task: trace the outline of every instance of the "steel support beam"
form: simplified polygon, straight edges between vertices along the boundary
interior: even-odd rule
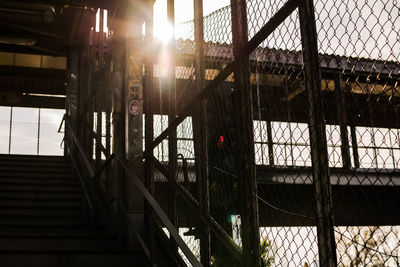
[[[208,218],[210,211],[209,186],[208,163],[206,113],[206,99],[198,103],[193,114],[193,125],[194,143],[196,170],[196,177],[199,188],[198,192],[199,198],[200,212],[204,218]],[[194,0],[195,48],[195,62],[196,92],[199,93],[205,88],[204,40],[203,17],[203,0]],[[205,221],[202,225],[199,225],[200,231],[200,253],[202,265],[206,267],[210,266],[211,257],[210,226],[209,221]]]
[[[154,171],[151,158],[154,154],[153,149],[150,148],[154,137],[154,115],[153,108],[154,86],[154,60],[152,52],[153,48],[153,3],[151,0],[146,6],[145,27],[145,47],[146,47],[144,60],[145,68],[145,73],[143,89],[145,121],[145,150],[150,151],[145,157],[144,169],[145,167],[145,182],[147,190],[154,196]],[[156,252],[155,225],[155,216],[152,207],[145,201],[145,225],[149,243],[150,253],[150,260],[152,263],[156,261],[155,256]]]
[[[121,155],[126,156],[125,131],[126,126],[125,117],[125,99],[124,97],[126,93],[126,41],[122,38],[119,37],[114,40],[112,45],[113,57],[112,88],[114,101],[113,102],[113,139],[114,153],[118,153]],[[111,182],[111,189],[110,191],[111,197],[115,197],[117,200],[113,205],[113,226],[118,228],[118,218],[117,214],[119,208],[117,203],[123,203],[123,181],[124,171],[116,163],[114,166],[114,174]]]
[[[347,125],[348,127],[348,118],[346,106],[345,95],[343,85],[342,73],[338,73],[336,76],[334,81],[335,87],[336,98],[338,119],[340,127],[341,141],[341,149],[343,164],[343,168],[348,169],[351,167],[351,161],[349,145],[348,134]]]
[[[242,240],[243,262],[244,266],[254,267],[261,266],[260,253],[259,219],[257,197],[257,185],[255,167],[253,121],[252,92],[251,92],[249,66],[249,53],[245,53],[248,43],[247,9],[245,0],[231,0],[232,33],[233,45],[233,52],[235,60],[234,83],[233,105],[236,111],[233,120],[235,123],[236,133],[236,155],[235,159],[238,170],[239,185],[240,191],[240,203],[242,230]]]
[[[332,207],[332,197],[331,186],[329,178],[329,167],[327,149],[325,125],[322,111],[321,90],[321,76],[319,66],[317,40],[313,0],[303,0],[299,7],[300,17],[300,23],[304,63],[305,79],[309,109],[309,124],[313,178],[315,193],[317,220],[317,231],[319,255],[319,265],[330,267],[337,266]]]
[[[171,191],[169,203],[169,209],[168,211],[170,219],[174,226],[176,226],[178,222],[177,211],[177,193],[176,189],[174,185],[176,182],[177,156],[177,136],[176,127],[171,130],[168,141],[168,166],[170,177],[169,181],[171,185]],[[173,34],[170,39],[168,45],[168,69],[167,80],[169,92],[169,104],[170,106],[168,114],[168,124],[170,128],[172,122],[176,120],[176,92],[175,69],[175,39]],[[167,0],[167,15],[168,23],[175,29],[174,22],[175,18],[174,9],[175,5],[174,0]],[[171,251],[178,253],[178,248],[176,244],[172,238],[171,241]]]
[[[176,118],[174,121],[170,122],[168,127],[152,142],[152,149],[162,142],[165,138],[169,136],[172,131],[191,113],[195,104],[205,99],[233,72],[235,61],[225,66],[213,80],[209,82],[205,88],[193,98],[190,102],[182,111]],[[276,29],[298,6],[298,0],[289,0],[282,7],[254,36],[248,43],[240,53],[245,54],[249,55],[253,51]]]

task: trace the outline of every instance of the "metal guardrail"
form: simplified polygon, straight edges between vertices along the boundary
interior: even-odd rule
[[[90,176],[90,181],[96,182],[96,178],[100,176],[101,174],[113,160],[117,161],[119,165],[123,168],[126,174],[131,180],[136,187],[152,208],[159,219],[166,228],[176,243],[192,266],[197,267],[201,267],[202,265],[197,259],[183,240],[174,226],[155,199],[147,189],[136,174],[132,170],[127,161],[120,155],[114,153],[110,155],[99,169],[95,172],[82,146],[78,140],[66,114],[64,116],[60,125],[59,132],[64,122],[67,129],[66,133],[71,136],[74,143]],[[97,213],[93,206],[91,198],[86,187],[86,183],[81,179],[81,183],[83,187],[86,199],[93,214]],[[150,259],[150,251],[139,234],[136,229],[132,229],[137,237],[142,248],[149,259]],[[128,213],[121,203],[117,203],[125,217],[129,220]],[[70,145],[67,140],[66,145],[71,149]],[[102,208],[97,211],[101,211],[105,208]],[[108,207],[109,203],[106,204]]]

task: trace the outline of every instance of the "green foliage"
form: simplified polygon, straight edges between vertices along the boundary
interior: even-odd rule
[[[238,262],[237,259],[232,258],[229,254],[224,253],[224,250],[219,247],[216,251],[216,252],[212,257],[211,262],[212,260],[212,266],[215,267],[233,267],[238,266]],[[274,262],[274,260],[272,256],[268,257],[267,253],[271,246],[271,242],[265,238],[260,244],[260,248],[261,264],[262,267],[272,267]]]
[[[271,256],[268,257],[267,253],[269,249],[271,246],[271,242],[265,238],[264,239],[260,244],[260,247],[261,263],[263,267],[271,267],[274,261],[273,257]]]

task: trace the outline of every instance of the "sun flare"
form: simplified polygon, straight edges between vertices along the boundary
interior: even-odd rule
[[[154,27],[156,27],[154,30],[155,38],[159,39],[160,41],[164,43],[168,43],[172,38],[174,33],[173,27],[171,24],[171,23],[165,21],[165,22],[159,24]]]

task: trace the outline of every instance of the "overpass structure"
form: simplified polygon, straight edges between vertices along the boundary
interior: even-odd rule
[[[368,4],[353,0],[348,8],[321,0],[257,1],[232,0],[231,5],[203,17],[203,0],[194,0],[194,20],[175,26],[175,37],[163,42],[153,36],[154,18],[154,1],[56,1],[36,0],[31,3],[0,1],[0,105],[9,109],[8,149],[1,153],[12,154],[12,143],[22,142],[12,137],[13,109],[20,107],[39,109],[37,136],[37,157],[29,160],[52,171],[62,166],[62,174],[51,173],[57,177],[66,176],[68,167],[83,196],[85,227],[91,224],[110,243],[101,248],[115,256],[120,266],[303,266],[394,265],[400,261],[400,216],[399,199],[400,171],[399,93],[400,67],[399,17],[391,3]],[[63,159],[41,158],[40,149],[46,137],[40,134],[40,109],[66,110],[58,131],[63,136]],[[52,264],[54,257],[60,261],[82,262],[83,266],[99,265],[104,257],[91,261],[86,250],[77,256],[71,247],[71,256],[39,256],[38,266],[64,266]],[[14,161],[22,162],[27,158],[3,154],[6,187],[12,183]],[[167,0],[166,14],[169,22],[173,24],[178,4]],[[15,239],[4,226],[1,238]],[[39,177],[47,177],[45,169],[34,169]],[[36,214],[29,217],[32,222],[49,214]],[[46,238],[31,231],[28,238]],[[79,235],[76,242],[90,242]],[[17,253],[33,253],[26,247]],[[35,253],[50,255],[49,249]],[[118,246],[118,252],[110,250],[109,246]],[[31,172],[31,165],[21,165]],[[53,239],[62,237],[52,232]],[[15,258],[5,256],[10,263]]]

